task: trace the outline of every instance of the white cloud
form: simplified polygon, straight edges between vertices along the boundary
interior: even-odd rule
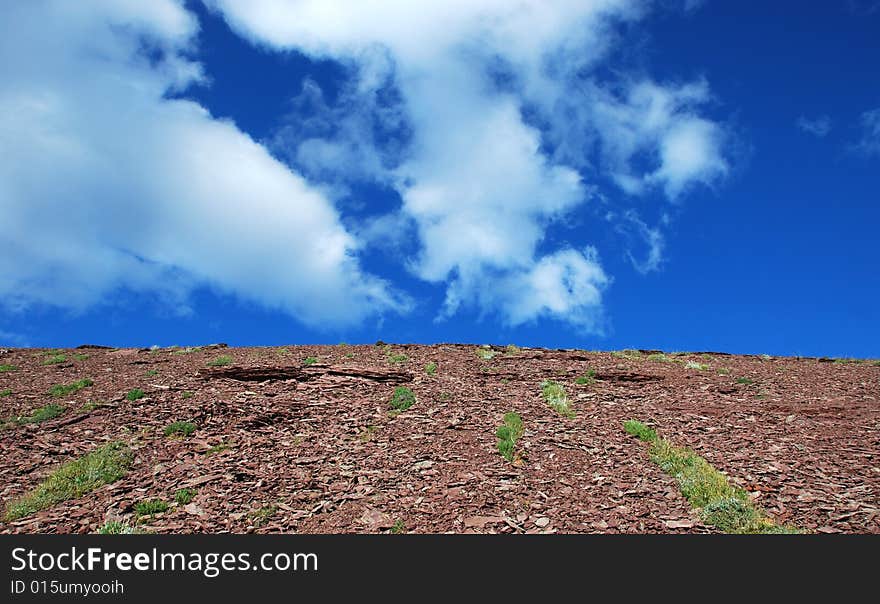
[[[867,154],[880,154],[880,107],[863,113],[861,117],[862,137],[858,147],[861,151]]]
[[[831,130],[832,124],[830,117],[825,114],[814,119],[810,119],[800,115],[796,123],[797,127],[804,132],[823,139]]]
[[[343,162],[356,178],[381,166],[403,199],[401,212],[415,222],[421,249],[409,266],[419,278],[448,285],[443,317],[467,306],[498,313],[511,325],[549,316],[598,330],[602,290],[608,284],[595,253],[577,252],[558,242],[556,251],[543,251],[549,228],[590,198],[593,187],[580,176],[602,170],[630,195],[659,190],[672,200],[696,184],[712,184],[727,173],[723,127],[697,113],[712,100],[705,81],[670,86],[647,79],[626,79],[608,85],[590,74],[616,43],[615,23],[642,17],[648,3],[635,0],[482,1],[454,0],[437,4],[394,0],[363,2],[206,0],[234,29],[257,44],[336,59],[361,70],[356,94],[344,98],[345,115],[360,107],[359,125],[375,117],[375,82],[395,84],[401,95],[393,117],[406,121],[411,138],[404,154],[383,163],[366,150],[383,142],[368,139],[361,125],[304,141],[294,134],[296,161],[317,176],[325,166]],[[529,300],[508,300],[505,296],[529,296]],[[345,175],[330,173],[330,181]]]
[[[663,263],[666,243],[664,234],[659,227],[653,228],[648,226],[635,210],[629,209],[619,217],[612,213],[607,217],[609,221],[616,222],[616,229],[625,236],[630,243],[635,239],[646,250],[642,259],[637,258],[630,247],[626,254],[635,269],[641,274],[645,274],[659,270]],[[668,218],[664,216],[662,223]]]
[[[74,2],[4,3],[0,17],[7,26],[0,41],[0,55],[11,58],[0,65],[0,197],[5,223],[0,238],[0,299],[9,309],[45,304],[78,310],[101,301],[119,288],[152,293],[185,309],[187,293],[194,287],[205,286],[284,311],[311,325],[337,325],[359,321],[372,314],[406,307],[406,302],[382,281],[361,271],[356,256],[359,244],[343,227],[330,201],[229,122],[215,120],[197,103],[166,98],[169,91],[182,89],[202,77],[201,66],[185,58],[198,27],[195,18],[176,1],[97,0]]]

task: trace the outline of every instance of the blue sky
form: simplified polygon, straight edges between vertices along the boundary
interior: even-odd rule
[[[389,0],[365,10],[362,3],[264,0],[93,2],[4,4],[0,45],[0,199],[4,220],[0,243],[0,345],[69,346],[87,342],[139,346],[225,342],[238,345],[359,342],[464,342],[609,349],[629,347],[775,354],[880,357],[880,281],[876,245],[880,216],[880,2],[772,3],[612,0],[558,2],[451,1],[438,6]]]

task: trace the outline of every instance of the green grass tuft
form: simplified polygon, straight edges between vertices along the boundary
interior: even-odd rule
[[[656,354],[651,354],[646,357],[649,361],[669,363],[673,361],[663,353],[654,353]]]
[[[215,454],[220,453],[229,449],[230,445],[221,442],[217,445],[210,447],[205,453],[205,455],[211,455]]]
[[[311,357],[306,357],[303,362],[303,364],[307,366],[312,365],[318,362],[318,358],[313,356],[309,356]]]
[[[51,388],[49,392],[52,396],[57,397],[67,396],[67,395],[72,394],[82,389],[94,385],[93,381],[89,379],[83,379],[72,383],[64,385],[62,384],[56,385]]]
[[[6,521],[16,520],[52,506],[60,502],[76,498],[99,487],[113,482],[125,476],[131,466],[134,456],[129,447],[123,442],[111,442],[75,460],[66,463],[57,469],[37,487],[22,497],[9,504],[5,516]]]
[[[149,500],[143,500],[135,503],[134,507],[135,511],[138,516],[146,516],[164,512],[168,510],[170,504],[160,499],[151,499]]]
[[[596,372],[590,368],[585,375],[578,377],[575,381],[576,384],[581,385],[591,385],[595,383],[596,379]]]
[[[8,364],[0,364],[0,373],[13,371],[17,370],[17,366],[12,365]]]
[[[140,389],[131,389],[126,395],[127,400],[134,401],[143,398],[145,395],[144,391]]]
[[[642,441],[649,442],[656,440],[657,436],[655,431],[637,420],[631,419],[624,422],[624,430],[631,435],[636,436]]]
[[[158,375],[158,370],[149,370],[145,372],[145,376],[150,377],[152,377]]]
[[[192,397],[194,393],[191,391],[184,391],[182,394],[182,398],[187,399]]]
[[[29,416],[20,416],[9,419],[4,422],[5,427],[10,427],[16,425],[21,425],[39,423],[52,419],[59,416],[64,413],[66,407],[52,403],[34,410]]]
[[[688,361],[684,364],[686,369],[694,369],[699,371],[703,371],[709,369],[708,365],[693,361]]]
[[[497,448],[500,454],[507,460],[512,462],[515,458],[516,442],[521,436],[523,432],[523,423],[521,418],[516,412],[510,412],[505,414],[503,424],[496,430],[497,444]]]
[[[410,388],[399,386],[394,390],[390,404],[392,409],[398,411],[403,411],[411,407],[416,401],[415,395]]]
[[[520,353],[521,352],[521,348],[513,344],[508,344],[505,349],[505,353],[508,354],[515,355]]]
[[[752,385],[755,383],[754,380],[748,378],[742,377],[736,379],[736,383],[744,385]]]
[[[481,347],[476,350],[476,355],[481,359],[485,361],[492,360],[496,356],[496,352],[487,347]]]
[[[143,533],[139,529],[135,528],[124,522],[120,521],[108,521],[98,529],[98,534],[107,535],[136,534]]]
[[[542,395],[546,402],[558,413],[564,417],[571,418],[576,415],[572,408],[563,386],[557,382],[549,380],[541,382]]]
[[[193,500],[197,493],[196,489],[183,488],[176,491],[174,495],[175,502],[180,505],[185,505],[189,503]]]
[[[63,363],[67,361],[67,356],[63,354],[54,354],[43,360],[42,365],[47,365],[58,364]]]
[[[196,430],[196,426],[193,422],[179,421],[175,421],[165,428],[164,433],[165,437],[172,436],[176,436],[187,437],[192,435]]]
[[[394,363],[403,363],[407,361],[408,357],[404,354],[396,354],[394,355],[389,355],[388,358],[389,362]]]
[[[402,534],[406,532],[406,527],[404,522],[400,519],[395,521],[390,530],[392,534]]]
[[[212,360],[207,362],[207,366],[215,367],[226,366],[232,364],[232,358],[227,355],[221,355]]]
[[[425,365],[425,372],[429,375],[433,375],[436,373],[437,367],[437,363],[433,362],[431,362]]]
[[[4,397],[9,396],[14,392],[10,389],[5,389],[1,391],[0,392],[0,397]]]

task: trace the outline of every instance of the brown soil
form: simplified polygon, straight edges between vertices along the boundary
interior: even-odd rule
[[[645,353],[628,359],[611,353],[526,349],[511,353],[496,347],[493,360],[478,359],[475,346],[339,346],[270,348],[205,348],[183,354],[170,351],[87,349],[67,351],[68,362],[43,366],[46,351],[31,349],[0,350],[0,363],[18,367],[0,374],[0,389],[13,392],[0,398],[0,419],[25,414],[54,401],[68,408],[62,416],[42,423],[8,427],[0,432],[0,499],[7,503],[35,486],[56,466],[110,440],[123,439],[136,451],[133,470],[120,481],[15,522],[0,522],[0,532],[95,532],[108,518],[134,522],[133,504],[148,497],[173,501],[174,491],[187,486],[198,490],[193,502],[141,521],[150,532],[380,532],[395,529],[418,532],[709,532],[679,493],[675,482],[650,461],[645,445],[623,432],[625,419],[640,419],[677,444],[692,448],[752,494],[758,504],[778,521],[816,532],[880,532],[880,368],[876,362],[834,363],[827,359],[768,358],[697,353],[672,356],[675,362],[650,361]],[[497,453],[495,431],[508,410],[520,413],[526,430],[518,444],[524,460],[510,464]],[[561,381],[574,403],[575,418],[562,418],[542,400],[539,384],[544,378]],[[389,400],[396,385],[409,385],[418,397],[415,406],[396,416],[389,414]],[[190,438],[166,438],[164,428],[175,420],[193,421],[198,429]],[[95,384],[67,397],[53,398],[47,390],[86,377]],[[590,368],[599,375],[593,385],[574,384]],[[228,367],[208,367],[219,354],[233,357]],[[124,395],[136,387],[147,396],[131,402]],[[88,401],[106,403],[88,412],[79,408]],[[407,355],[406,362],[390,363],[390,353]],[[687,360],[710,366],[704,370],[685,367]],[[423,370],[428,362],[438,363],[435,376]],[[314,356],[319,362],[305,367],[303,359]],[[209,453],[222,442],[228,449]]]

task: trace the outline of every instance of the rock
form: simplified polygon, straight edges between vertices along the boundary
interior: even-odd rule
[[[538,517],[534,522],[535,525],[542,528],[547,526],[550,522],[550,519],[546,517]]]

